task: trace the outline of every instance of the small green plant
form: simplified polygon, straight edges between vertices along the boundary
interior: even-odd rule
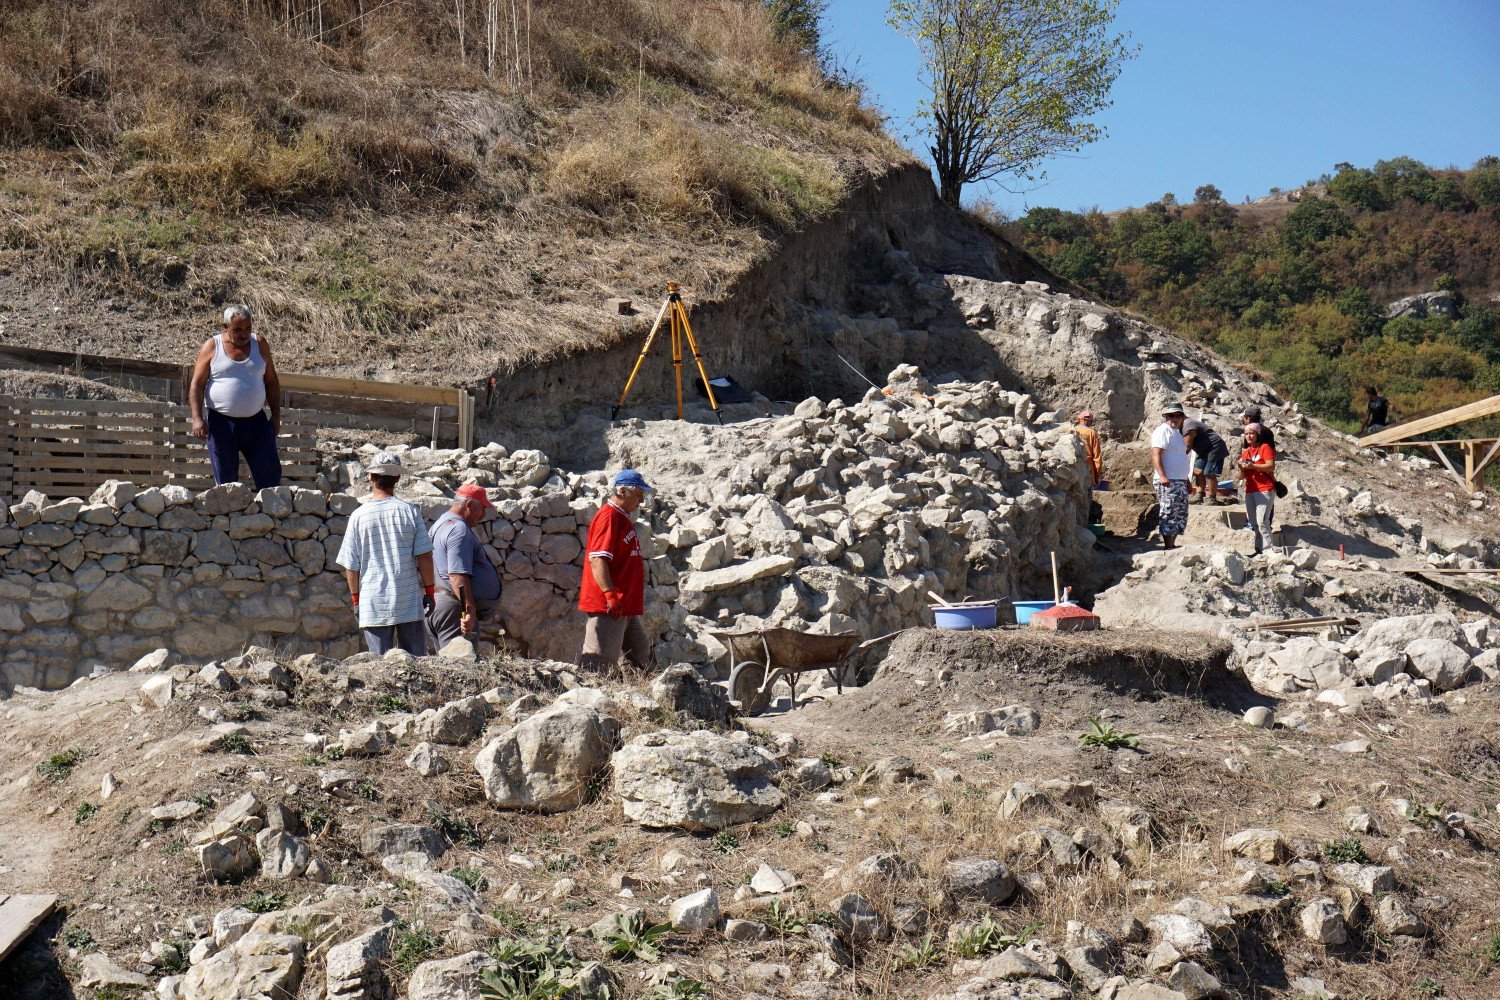
[[[398,924],[396,933],[391,946],[391,965],[404,974],[409,974],[432,952],[441,946],[442,939],[440,935],[419,922]]]
[[[704,982],[686,977],[680,977],[668,983],[658,984],[649,992],[644,995],[643,1000],[711,1000],[712,994],[710,989]]]
[[[488,888],[489,884],[485,875],[477,869],[470,867],[457,867],[446,872],[449,876],[464,884],[477,893],[484,893]]]
[[[85,801],[79,804],[75,809],[73,816],[74,825],[81,825],[91,819],[99,810],[98,806],[90,802]]]
[[[1444,987],[1429,977],[1424,976],[1416,981],[1414,985],[1415,990],[1420,996],[1441,997],[1445,995]]]
[[[61,936],[62,943],[67,948],[79,951],[86,951],[95,947],[96,942],[91,932],[84,928],[78,927],[71,927],[64,930]]]
[[[178,837],[171,840],[163,844],[160,848],[160,852],[165,856],[172,856],[181,853],[186,850],[188,845],[185,839]]]
[[[843,766],[843,761],[837,757],[830,753],[826,752],[820,755],[820,759],[823,764],[831,769],[837,769]]]
[[[1137,749],[1139,741],[1138,734],[1118,730],[1113,724],[1095,717],[1090,720],[1090,729],[1079,737],[1082,748],[1101,747],[1111,750],[1122,748]]]
[[[88,756],[88,752],[79,748],[72,748],[53,755],[36,765],[36,771],[44,779],[55,782],[65,779],[78,764]]]
[[[769,908],[760,915],[760,919],[770,931],[782,937],[806,934],[811,921],[792,906],[783,907],[781,901],[775,900],[770,904]]]
[[[209,793],[203,792],[194,796],[191,801],[205,810],[209,810],[213,809],[215,802],[214,798]]]
[[[1415,823],[1426,826],[1442,825],[1443,813],[1443,808],[1441,804],[1435,805],[1413,802],[1409,807],[1406,813],[1406,818]]]
[[[310,835],[322,832],[326,829],[331,821],[331,815],[327,809],[321,806],[309,806],[301,810],[300,817],[303,827]]]
[[[355,788],[356,794],[365,799],[372,802],[380,802],[381,796],[378,788],[371,779],[367,778],[359,783]]]
[[[178,975],[186,973],[189,967],[189,944],[176,939],[170,938],[164,941],[164,948],[158,969],[163,975]]]
[[[672,931],[672,923],[650,924],[641,911],[615,914],[607,928],[595,928],[594,933],[607,957],[621,959],[641,959],[653,964],[661,960],[660,942]]]
[[[379,697],[376,704],[377,714],[387,714],[402,713],[411,711],[411,705],[407,698],[397,695],[386,694]]]
[[[1364,863],[1369,860],[1360,838],[1352,837],[1331,841],[1323,845],[1321,853],[1324,860],[1337,863],[1345,862]]]
[[[233,733],[224,737],[221,744],[221,748],[225,753],[241,755],[253,755],[255,751],[247,736],[241,733]]]
[[[895,959],[895,966],[899,969],[920,969],[936,964],[945,957],[945,950],[941,945],[935,942],[933,934],[928,931],[919,944],[904,946],[898,952]]]
[[[549,939],[542,941],[514,938],[493,941],[487,952],[497,961],[497,967],[481,975],[480,994],[488,1000],[559,1000],[568,994],[567,974],[578,966],[577,958],[560,943]]]
[[[740,851],[741,843],[737,836],[728,832],[720,832],[713,837],[710,845],[712,850],[723,855],[730,855]]]
[[[1489,961],[1494,964],[1500,964],[1500,931],[1496,931],[1491,937],[1486,948],[1485,954]]]
[[[500,928],[515,936],[521,936],[529,929],[530,924],[523,914],[514,906],[508,903],[503,903],[491,911],[491,916]]]
[[[427,822],[454,843],[476,848],[483,842],[476,825],[470,820],[454,816],[439,806],[431,805],[427,813]]]
[[[1277,897],[1284,897],[1292,894],[1292,888],[1288,883],[1282,880],[1276,879],[1271,879],[1266,881],[1265,885],[1266,891],[1269,895]]]
[[[979,921],[965,929],[954,942],[953,951],[964,958],[973,958],[1001,951],[1009,947],[1024,944],[1035,931],[1037,925],[1032,925],[1015,934],[1009,933],[993,918],[987,915]]]
[[[262,914],[283,910],[286,906],[286,896],[282,893],[258,891],[258,890],[242,902],[242,906],[253,913]]]
[[[575,869],[577,865],[577,859],[570,855],[560,854],[548,858],[543,865],[544,871],[555,874],[569,872]]]
[[[323,763],[325,759],[319,756],[311,754],[303,754],[298,757],[296,763],[301,766],[310,767],[314,767]]]
[[[975,759],[982,762],[992,762],[995,758],[995,754],[992,752],[986,751],[975,754]]]
[[[340,744],[335,744],[326,745],[323,751],[323,758],[328,761],[339,761],[345,758],[346,752],[344,747]]]
[[[788,838],[794,835],[796,831],[796,824],[792,821],[783,819],[775,824],[772,829],[775,834],[783,839]]]
[[[590,841],[586,848],[586,854],[591,860],[600,861],[608,861],[613,859],[618,851],[618,839],[611,836]]]

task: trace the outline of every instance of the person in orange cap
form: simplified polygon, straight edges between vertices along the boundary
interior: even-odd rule
[[[1091,477],[1091,486],[1096,487],[1103,481],[1102,443],[1098,433],[1093,427],[1094,416],[1090,410],[1083,410],[1077,416],[1074,428],[1083,444],[1084,455]]]

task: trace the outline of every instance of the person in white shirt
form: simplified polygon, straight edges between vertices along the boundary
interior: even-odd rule
[[[1188,513],[1188,494],[1192,465],[1185,440],[1181,432],[1187,417],[1182,407],[1176,403],[1167,405],[1163,412],[1163,421],[1152,433],[1151,440],[1154,484],[1159,510],[1159,531],[1165,550],[1176,548],[1176,539],[1185,531]]]

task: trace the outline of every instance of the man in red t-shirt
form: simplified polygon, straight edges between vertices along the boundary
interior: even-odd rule
[[[640,507],[650,487],[638,471],[626,469],[614,476],[612,497],[603,504],[590,524],[585,550],[586,563],[581,582],[579,608],[587,615],[584,641],[579,661],[581,667],[604,671],[630,664],[643,669],[651,662],[651,645],[643,627],[645,573],[638,534],[630,515]]]

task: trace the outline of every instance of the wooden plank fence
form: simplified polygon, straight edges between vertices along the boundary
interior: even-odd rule
[[[308,411],[304,426],[344,427],[412,433],[445,446],[473,448],[474,398],[466,389],[281,372],[282,408]],[[0,344],[0,367],[78,375],[185,404],[191,365],[179,365]]]
[[[0,493],[15,499],[36,488],[51,497],[88,497],[104,479],[124,479],[142,486],[178,484],[196,492],[214,485],[205,443],[192,435],[189,408],[165,402],[134,402],[16,397],[0,397],[0,411],[11,413],[10,420],[0,427]],[[285,483],[312,485],[320,469],[318,456],[306,411],[294,410],[282,412],[282,433],[278,443]],[[242,465],[242,474],[248,481],[248,470]]]

